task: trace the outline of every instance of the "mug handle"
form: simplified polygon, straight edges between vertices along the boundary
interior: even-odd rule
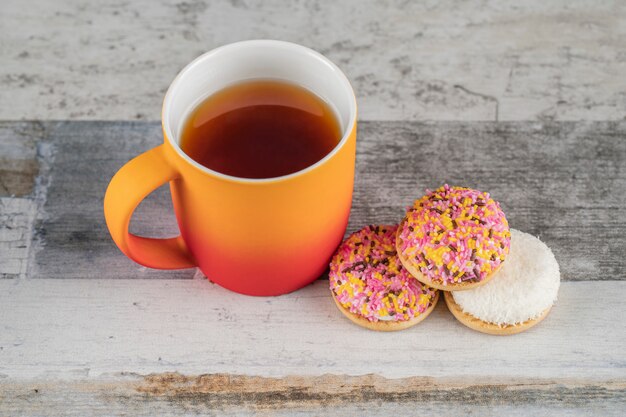
[[[192,256],[181,236],[163,239],[142,237],[130,233],[128,229],[133,212],[142,200],[153,191],[165,183],[180,177],[179,173],[167,160],[164,153],[164,145],[162,144],[134,158],[124,165],[114,176],[109,183],[104,199],[104,213],[107,226],[114,241],[121,251],[131,259],[140,264],[151,268],[162,269],[177,269],[188,268],[196,266]]]

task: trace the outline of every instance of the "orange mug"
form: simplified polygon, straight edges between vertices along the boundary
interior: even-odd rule
[[[269,40],[253,40],[226,45],[200,56],[184,68],[173,81],[165,96],[162,111],[164,143],[134,158],[120,169],[111,180],[104,199],[104,213],[111,236],[122,252],[137,263],[156,269],[173,269],[197,267],[213,282],[239,293],[261,296],[285,294],[305,286],[322,274],[345,232],[351,205],[354,178],[357,106],[352,88],[347,78],[336,65],[317,52],[296,44]],[[331,152],[312,166],[285,176],[266,179],[251,179],[229,176],[202,166],[183,152],[178,143],[185,118],[199,101],[225,87],[248,79],[276,79],[298,84],[312,91],[334,107],[344,135]],[[148,194],[169,181],[180,236],[160,239],[135,236],[128,229],[133,211]]]

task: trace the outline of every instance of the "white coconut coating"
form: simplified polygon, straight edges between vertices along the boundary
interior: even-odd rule
[[[480,287],[470,290],[452,292],[454,299],[463,311],[483,321],[503,325],[514,325],[538,317],[544,311],[552,306],[556,300],[560,282],[560,275],[559,266],[550,248],[534,236],[511,228],[511,241],[510,252],[502,266],[491,281]]]

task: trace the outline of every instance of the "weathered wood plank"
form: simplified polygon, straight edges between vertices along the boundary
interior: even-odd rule
[[[626,260],[623,255],[626,241],[626,122],[568,123],[443,123],[361,122],[359,133],[355,192],[349,232],[370,223],[398,221],[403,214],[403,208],[423,193],[426,187],[436,187],[446,182],[465,185],[490,191],[502,204],[513,227],[538,235],[552,247],[560,263],[564,280],[605,280],[626,279]],[[102,216],[102,199],[109,179],[125,161],[162,141],[158,123],[134,122],[47,122],[45,143],[54,150],[54,159],[43,176],[47,197],[35,229],[35,254],[32,278],[136,278],[191,277],[194,271],[162,272],[138,267],[121,255],[111,242]],[[167,190],[162,189],[144,203],[133,221],[133,230],[146,235],[161,236],[176,234],[176,227]],[[9,122],[2,122],[6,129],[13,125]]]
[[[74,0],[29,0],[26,8],[21,1],[3,1],[0,17],[0,86],[0,119],[159,119],[163,93],[177,72],[190,60],[209,49],[237,40],[258,38],[291,40],[317,49],[339,64],[350,78],[359,97],[360,115],[367,120],[618,120],[624,118],[626,105],[626,61],[624,40],[626,36],[626,8],[623,1],[528,0],[521,2],[499,2],[442,0],[434,2],[396,0],[292,1],[274,0],[256,1],[152,0],[82,2]]]
[[[44,134],[43,124],[36,122],[13,122],[0,124],[0,197],[23,197],[33,193],[35,179],[39,172],[36,144],[41,140]]]
[[[372,375],[353,377],[342,375],[327,375],[319,377],[303,377],[267,378],[220,374],[186,377],[179,374],[160,374],[141,377],[136,375],[123,377],[72,382],[48,380],[0,382],[0,414],[25,416],[38,415],[44,410],[46,416],[99,416],[103,415],[174,416],[197,414],[216,416],[245,415],[300,416],[319,415],[364,416],[414,415],[418,410],[420,416],[465,416],[469,415],[502,416],[585,416],[594,415],[622,417],[625,410],[626,382],[608,382],[601,384],[587,381],[565,380],[517,380],[513,382],[486,380],[445,380],[430,378],[388,379]]]
[[[42,143],[45,133],[44,124],[36,122],[12,122],[10,123],[0,123],[0,278],[23,278],[27,275],[33,224],[36,215],[38,202],[43,200],[36,189],[37,176],[45,171],[45,166],[40,170],[38,145]]]
[[[0,199],[0,279],[22,278],[26,276],[28,267],[29,252],[31,241],[32,226],[36,210],[35,201],[22,198],[10,198],[4,197]]]
[[[0,280],[0,376],[8,380],[52,378],[76,380],[128,373],[149,374],[175,371],[185,375],[221,374],[273,377],[374,374],[387,378],[424,377],[458,379],[467,378],[513,380],[542,379],[626,382],[626,320],[622,303],[626,296],[626,281],[566,282],[562,284],[557,305],[541,324],[527,332],[510,337],[496,337],[475,332],[458,323],[441,302],[426,321],[407,331],[385,334],[360,328],[343,317],[332,302],[327,281],[319,281],[295,293],[271,298],[247,297],[230,292],[203,279],[188,280]]]
[[[158,123],[62,122],[43,123],[46,129],[46,143],[52,150],[53,158],[42,182],[46,197],[34,229],[33,251],[35,255],[29,276],[36,278],[86,278],[90,277],[111,278],[192,278],[195,270],[161,271],[157,274],[125,258],[113,244],[104,221],[102,203],[106,187],[113,174],[132,156],[158,144],[163,139]],[[178,234],[168,187],[162,187],[141,205],[131,225],[131,230],[151,236],[163,237]]]

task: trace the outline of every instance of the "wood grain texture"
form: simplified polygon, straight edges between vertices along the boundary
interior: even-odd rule
[[[64,0],[3,0],[0,18],[0,119],[92,119],[129,120],[137,118],[159,120],[163,93],[178,71],[199,54],[223,44],[246,39],[283,39],[313,47],[328,56],[346,72],[358,95],[360,116],[369,120],[620,120],[626,115],[626,4],[622,1],[567,0],[508,2],[474,0],[466,1],[346,0],[339,2],[323,0],[267,0],[260,2],[245,0],[190,0],[174,2],[167,0],[100,1]]]
[[[560,264],[563,280],[626,280],[626,260],[623,255],[626,241],[626,122],[562,123],[456,123],[362,122],[359,126],[355,191],[348,233],[371,223],[392,223],[401,220],[405,208],[428,187],[433,188],[446,182],[487,190],[501,203],[511,226],[538,236],[550,246]],[[192,278],[194,271],[155,271],[139,267],[121,255],[108,236],[102,213],[102,199],[108,182],[117,169],[132,157],[160,143],[162,135],[158,123],[138,122],[46,122],[44,138],[38,146],[46,145],[53,157],[39,158],[50,166],[40,177],[39,194],[46,194],[35,226],[31,278]],[[177,233],[168,189],[158,190],[141,205],[130,227],[134,232],[151,236],[171,236]],[[23,123],[0,122],[4,129],[24,129]]]
[[[33,253],[35,257],[31,265],[29,278],[85,278],[89,277],[112,278],[192,278],[195,270],[161,271],[155,275],[153,271],[138,265],[123,256],[112,242],[103,217],[103,198],[108,183],[115,172],[132,157],[162,142],[162,135],[159,123],[135,123],[85,122],[75,124],[71,122],[52,122],[43,124],[46,133],[44,142],[51,150],[50,167],[41,178],[41,190],[46,196],[33,231]],[[175,236],[178,232],[168,188],[164,186],[142,203],[131,225],[131,231],[157,237]]]
[[[109,238],[102,215],[102,197],[110,177],[127,159],[162,142],[159,123],[139,122],[0,122],[2,143],[28,142],[21,152],[9,156],[32,161],[38,175],[26,175],[24,196],[0,198],[0,274],[7,279],[0,281],[0,415],[188,415],[319,415],[407,415],[419,409],[422,415],[623,415],[626,391],[626,330],[623,303],[626,293],[624,253],[626,206],[626,123],[439,123],[361,122],[359,130],[356,187],[348,233],[369,223],[389,223],[401,219],[405,207],[426,188],[449,182],[488,190],[501,202],[512,226],[540,236],[554,250],[565,281],[562,285],[556,307],[542,323],[525,333],[502,339],[476,333],[456,322],[443,303],[419,326],[395,334],[382,334],[354,326],[335,309],[325,280],[292,294],[274,298],[243,297],[211,284],[193,270],[164,272],[138,267],[119,253]],[[156,237],[177,233],[167,190],[161,189],[142,204],[131,226],[134,232]],[[95,278],[149,278],[144,280]]]
[[[32,194],[35,184],[35,179],[39,172],[39,167],[37,159],[37,142],[42,139],[44,130],[42,124],[34,122],[17,123],[0,124],[0,197],[22,197]]]
[[[336,309],[326,281],[319,281],[294,293],[278,297],[247,297],[230,292],[203,279],[188,280],[0,280],[0,376],[10,380],[52,378],[76,380],[128,373],[142,374],[178,372],[184,375],[223,374],[272,377],[375,374],[385,378],[401,378],[423,376],[435,378],[580,379],[590,381],[626,380],[626,319],[623,308],[626,286],[624,281],[566,282],[562,284],[557,304],[543,322],[524,333],[504,338],[477,333],[457,322],[441,302],[430,316],[419,325],[401,332],[375,332],[354,325]]]
[[[42,415],[42,409],[47,416],[103,416],[122,415],[145,416],[180,416],[184,415],[235,416],[260,415],[283,416],[382,416],[396,415],[445,416],[584,416],[594,415],[622,417],[625,410],[626,386],[624,382],[611,381],[600,384],[588,381],[560,379],[556,380],[450,380],[420,377],[397,379],[388,379],[373,375],[358,376],[328,375],[317,377],[294,376],[283,378],[250,377],[242,375],[212,374],[189,377],[173,373],[144,376],[129,375],[116,379],[111,378],[71,382],[50,380],[0,382],[0,413],[8,415]]]
[[[32,200],[20,198],[8,198],[4,197],[0,199],[0,279],[7,279],[24,278],[27,273],[32,229],[36,208],[35,204]]]

